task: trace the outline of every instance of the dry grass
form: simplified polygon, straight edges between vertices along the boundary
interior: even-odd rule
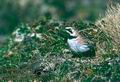
[[[96,26],[100,27],[98,28],[101,29],[104,33],[108,34],[106,35],[112,39],[113,49],[113,50],[118,51],[119,51],[120,47],[120,5],[118,4],[115,6],[110,6],[107,11],[105,15],[106,16],[96,22]]]

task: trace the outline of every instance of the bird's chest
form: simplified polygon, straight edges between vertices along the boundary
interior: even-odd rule
[[[68,39],[67,41],[69,46],[71,50],[77,53],[81,53],[85,52],[89,50],[88,46],[82,43],[80,43],[82,42],[78,40],[80,39],[75,39],[77,38],[73,39]]]
[[[78,48],[80,45],[79,41],[76,40],[78,39],[68,39],[67,42],[69,46],[73,51],[78,52],[80,50]]]
[[[76,46],[78,43],[76,39],[68,39],[67,41],[70,47],[71,46]]]

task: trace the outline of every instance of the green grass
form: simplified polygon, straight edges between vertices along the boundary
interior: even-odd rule
[[[28,80],[32,79],[41,80],[45,82],[47,82],[53,80],[54,82],[63,81],[64,79],[68,80],[75,79],[81,80],[83,82],[104,82],[110,80],[113,82],[120,81],[120,69],[119,71],[120,65],[119,66],[120,61],[120,57],[118,52],[116,55],[116,53],[112,51],[112,46],[111,39],[100,29],[96,26],[94,24],[82,21],[77,21],[68,23],[64,23],[60,24],[62,22],[57,22],[53,20],[52,24],[50,21],[52,19],[41,18],[38,22],[31,24],[22,24],[18,26],[18,31],[12,34],[8,42],[4,47],[0,49],[0,80]],[[85,39],[90,43],[92,43],[96,45],[96,56],[92,58],[85,57],[77,58],[72,58],[72,54],[67,44],[65,39],[61,36],[66,36],[66,35],[59,33],[62,31],[63,33],[65,26],[73,26],[77,29],[79,30],[80,34],[81,34],[88,39]],[[24,38],[21,42],[17,42],[15,41],[16,35],[18,32],[22,36],[24,36]],[[39,68],[38,70],[40,70],[39,75],[33,74],[35,68],[36,69]],[[40,34],[40,37],[37,36],[37,34]],[[95,33],[94,30],[98,30]],[[36,35],[33,34],[35,33]]]

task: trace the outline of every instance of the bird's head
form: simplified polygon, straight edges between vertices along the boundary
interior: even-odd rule
[[[73,27],[66,27],[65,30],[68,35],[69,35],[68,38],[69,39],[75,38],[79,35],[78,34],[74,29]]]
[[[74,27],[67,27],[59,29],[58,30],[58,35],[64,38],[66,39],[64,40],[71,39],[78,37],[79,34],[78,33],[75,29],[74,31]]]

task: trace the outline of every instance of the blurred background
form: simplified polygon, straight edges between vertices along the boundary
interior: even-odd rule
[[[107,7],[109,4],[113,4],[117,2],[120,2],[120,0],[0,0],[0,44],[3,44],[5,40],[12,32],[16,27],[18,25],[23,22],[25,23],[29,23],[39,19],[39,17],[44,16],[48,16],[50,15],[53,19],[62,20],[60,21],[69,20],[82,19],[88,21],[93,22],[99,18],[97,17],[103,16]]]

